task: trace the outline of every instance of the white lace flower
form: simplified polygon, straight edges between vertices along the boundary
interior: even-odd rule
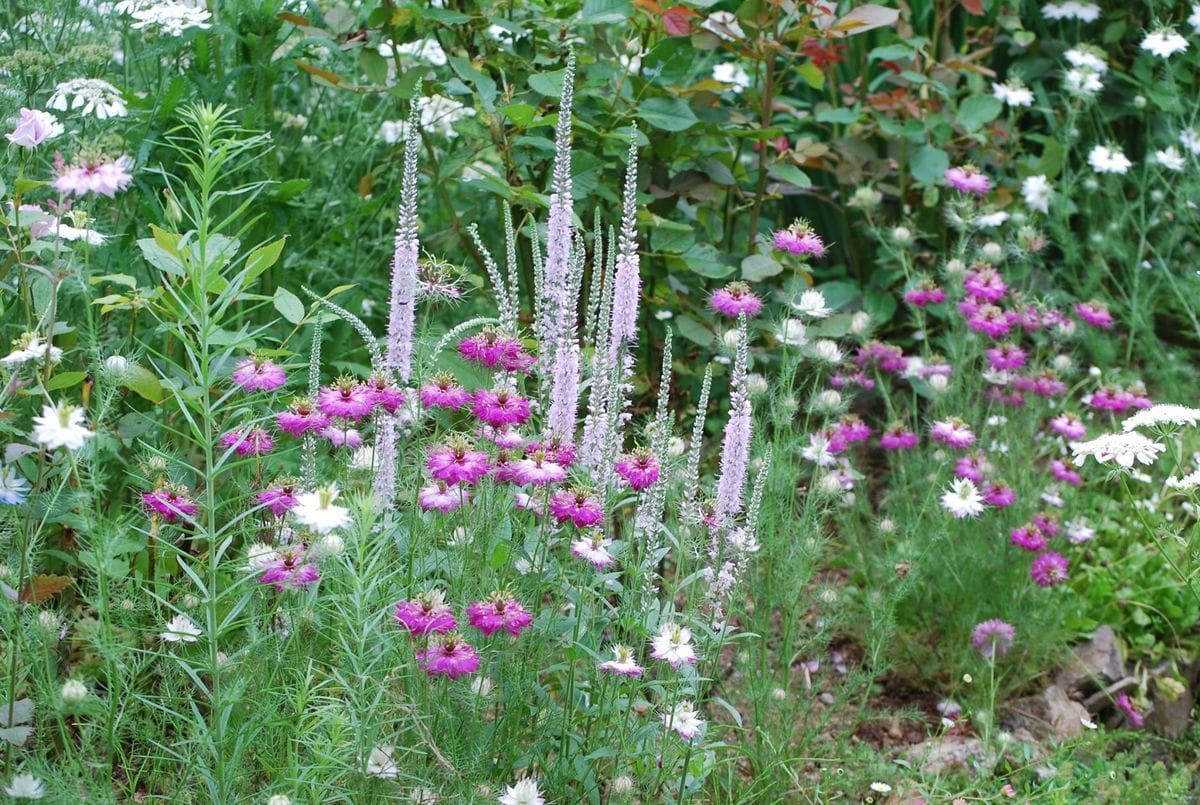
[[[86,78],[79,78],[57,84],[48,102],[49,107],[60,111],[79,110],[85,115],[93,114],[99,119],[125,117],[129,112],[117,88],[102,79]]]
[[[793,318],[789,318],[784,320],[781,326],[778,337],[786,345],[799,347],[803,346],[807,343],[806,330],[805,324],[800,320]]]
[[[992,89],[993,96],[1009,107],[1029,107],[1033,105],[1034,99],[1034,93],[1019,79],[1013,78],[1002,84],[993,82]]]
[[[546,800],[542,795],[536,781],[530,778],[525,778],[506,788],[504,793],[499,798],[500,805],[545,805]]]
[[[311,492],[302,493],[296,496],[297,504],[292,510],[293,515],[299,523],[321,534],[349,525],[351,519],[349,509],[332,503],[340,494],[335,484],[331,484]]]
[[[164,631],[159,634],[159,638],[165,642],[174,642],[195,643],[202,633],[201,629],[197,626],[185,615],[179,613],[166,623]]]
[[[1158,404],[1142,410],[1124,420],[1122,424],[1123,431],[1128,432],[1140,427],[1152,427],[1166,425],[1195,427],[1200,421],[1200,409],[1177,404]]]
[[[1156,150],[1154,154],[1154,162],[1171,171],[1177,172],[1183,170],[1186,164],[1186,158],[1173,146],[1166,147],[1168,148]]]
[[[1180,132],[1179,137],[1180,144],[1188,151],[1194,155],[1200,155],[1200,130],[1194,129],[1185,129]]]
[[[1114,461],[1122,467],[1131,468],[1135,462],[1147,465],[1154,464],[1158,454],[1166,450],[1165,445],[1154,441],[1137,432],[1107,434],[1085,442],[1071,442],[1069,446],[1073,452],[1073,462],[1081,467],[1089,456],[1093,458],[1099,463]]]
[[[184,2],[165,2],[158,1],[149,3],[137,3],[137,8],[131,8],[128,12],[133,19],[131,25],[132,29],[154,31],[170,36],[180,36],[189,28],[207,29],[211,27],[211,13],[201,5]]]
[[[1147,34],[1141,43],[1141,49],[1165,59],[1177,53],[1186,51],[1188,47],[1188,41],[1171,27],[1164,27]]]

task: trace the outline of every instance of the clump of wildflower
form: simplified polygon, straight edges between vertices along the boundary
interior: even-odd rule
[[[1010,532],[1010,538],[1013,545],[1036,553],[1046,549],[1048,542],[1047,537],[1036,525],[1027,524],[1016,528]]]
[[[453,485],[458,484],[473,485],[489,472],[488,456],[486,452],[473,450],[464,442],[458,439],[451,439],[446,444],[436,447],[430,451],[427,461],[427,466],[433,479]]]
[[[711,300],[711,305],[716,312],[735,318],[743,314],[749,318],[757,315],[762,310],[763,304],[760,298],[752,292],[747,284],[740,282],[734,282],[713,293]]]
[[[824,256],[826,247],[822,239],[805,220],[796,220],[788,228],[775,231],[773,241],[775,248],[798,256],[809,255],[819,258]]]
[[[923,279],[917,287],[906,291],[904,295],[905,301],[919,308],[923,308],[928,305],[944,303],[946,299],[945,291],[933,281],[928,279]]]
[[[1030,571],[1030,575],[1039,586],[1046,587],[1053,586],[1068,580],[1068,560],[1057,552],[1049,551],[1041,554],[1033,560]]]
[[[472,413],[477,419],[494,428],[498,428],[508,425],[520,425],[525,423],[531,415],[529,400],[506,388],[501,387],[494,389],[478,389],[473,397]]]
[[[453,376],[447,373],[439,373],[420,389],[420,398],[422,403],[426,408],[435,407],[443,407],[451,409],[458,409],[471,400],[472,394],[461,386]]]
[[[972,636],[972,644],[975,650],[981,654],[985,659],[993,660],[1003,656],[1010,650],[1015,638],[1015,630],[1013,626],[999,619],[992,619],[980,623],[974,628]]]
[[[312,401],[306,399],[298,398],[291,403],[288,410],[279,413],[276,418],[277,426],[284,432],[296,437],[312,432],[320,432],[329,426],[331,421],[330,417],[320,411]]]
[[[117,88],[102,79],[92,78],[78,78],[57,84],[48,102],[48,107],[59,111],[78,110],[85,115],[93,115],[100,120],[127,116],[128,109]]]
[[[521,632],[532,624],[533,618],[520,602],[516,601],[507,594],[498,592],[485,601],[472,602],[466,609],[469,623],[483,633],[486,638],[503,629],[513,636],[519,636]]]
[[[578,487],[570,489],[557,491],[551,498],[549,504],[550,512],[560,524],[570,521],[577,527],[586,528],[596,525],[604,519],[604,513],[600,502],[590,490]]]
[[[180,518],[193,519],[199,512],[199,506],[197,502],[183,494],[179,489],[167,486],[142,495],[143,504],[152,513],[162,517],[164,521],[171,523]]]
[[[302,589],[315,582],[320,578],[316,567],[308,561],[306,552],[302,546],[287,546],[278,551],[276,557],[269,565],[259,580],[263,583],[274,585],[277,591],[281,592],[288,589]]]
[[[1101,464],[1113,461],[1125,468],[1132,468],[1135,462],[1147,465],[1153,464],[1159,454],[1166,449],[1165,445],[1154,441],[1135,431],[1133,432],[1107,434],[1086,442],[1072,442],[1070,446],[1073,452],[1074,463],[1081,467],[1089,456]]]
[[[444,634],[454,631],[457,627],[457,622],[441,590],[433,589],[419,595],[414,599],[396,604],[395,617],[399,625],[414,635]]]
[[[936,421],[932,425],[930,433],[932,441],[960,449],[969,447],[975,442],[975,435],[965,421],[956,417],[951,417],[944,420]]]
[[[662,718],[667,728],[673,730],[683,739],[690,740],[698,736],[705,726],[705,722],[699,715],[692,702],[686,700],[678,703],[667,713]]]
[[[368,386],[360,383],[351,378],[343,377],[331,385],[320,389],[317,399],[317,407],[328,417],[338,417],[353,421],[359,420],[370,414],[375,404],[374,394]]]
[[[425,650],[417,653],[417,661],[429,676],[447,676],[452,680],[476,672],[480,665],[480,657],[475,649],[453,631],[438,638]]]

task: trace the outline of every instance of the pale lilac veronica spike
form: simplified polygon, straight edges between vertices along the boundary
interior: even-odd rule
[[[573,338],[562,344],[555,350],[551,382],[550,409],[547,418],[547,434],[568,439],[573,438],[578,408],[579,380],[580,376],[580,356],[578,343],[574,343]]]
[[[385,415],[377,418],[377,428],[375,441],[374,468],[375,473],[372,485],[372,491],[375,497],[386,508],[391,505],[395,493],[397,452],[396,447],[397,436],[395,419]]]
[[[624,349],[637,340],[637,318],[641,287],[637,235],[637,215],[636,200],[637,178],[637,154],[635,146],[631,141],[623,200],[622,221],[616,265],[609,340],[609,365],[618,366]]]
[[[392,263],[392,278],[385,364],[405,384],[410,379],[415,325],[415,309],[418,290],[419,254],[417,195],[417,162],[419,139],[417,104],[414,99],[408,122],[402,173],[401,195]]]
[[[748,361],[748,335],[745,316],[740,316],[739,321],[739,344],[731,384],[730,414],[724,432],[720,470],[716,493],[716,521],[723,526],[727,525],[729,520],[742,511],[753,427],[752,410],[747,383]]]

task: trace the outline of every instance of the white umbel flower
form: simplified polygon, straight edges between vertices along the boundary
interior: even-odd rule
[[[119,13],[129,13],[133,20],[130,26],[134,29],[158,32],[170,36],[181,36],[188,28],[207,29],[211,27],[211,14],[203,5],[186,2],[144,2],[137,0],[133,2],[118,4],[127,8]]]
[[[941,503],[955,518],[976,517],[984,511],[984,500],[975,484],[970,479],[960,478],[952,482],[951,487],[942,495]]]
[[[1065,52],[1064,56],[1071,65],[1078,68],[1085,68],[1101,75],[1107,72],[1108,68],[1104,52],[1092,46],[1085,45],[1070,49]]]
[[[197,626],[184,614],[178,614],[165,624],[165,630],[158,635],[163,642],[173,642],[196,643],[203,631]]]
[[[1166,425],[1195,427],[1200,421],[1200,409],[1176,404],[1158,404],[1142,410],[1124,420],[1122,424],[1123,431],[1128,432],[1140,427],[1158,427]]]
[[[529,778],[518,780],[515,784],[506,787],[505,791],[498,800],[501,805],[545,805],[545,799],[542,795],[536,780]]]
[[[1089,456],[1093,458],[1099,463],[1114,461],[1119,465],[1126,468],[1132,468],[1135,462],[1147,465],[1153,464],[1159,454],[1165,450],[1165,445],[1154,441],[1137,432],[1107,434],[1085,442],[1071,442],[1069,446],[1073,452],[1073,462],[1081,467]]]
[[[116,87],[101,79],[89,78],[79,78],[57,84],[48,102],[49,107],[60,111],[79,110],[85,115],[92,115],[101,120],[126,116],[129,110]]]
[[[41,781],[28,773],[15,775],[10,784],[5,787],[5,794],[14,799],[41,800],[45,794],[45,790]]]
[[[1118,174],[1125,174],[1132,165],[1131,161],[1125,156],[1118,146],[1109,146],[1097,144],[1090,151],[1088,157],[1088,163],[1096,173],[1105,174],[1109,173]]]
[[[349,510],[332,502],[341,494],[334,483],[311,492],[306,492],[296,496],[297,503],[291,512],[298,522],[321,534],[349,525],[351,520]]]
[[[1185,52],[1188,48],[1188,41],[1171,27],[1164,27],[1147,34],[1141,43],[1141,49],[1160,57],[1166,59],[1177,53]]]
[[[1092,22],[1098,19],[1101,10],[1099,6],[1091,3],[1078,2],[1074,0],[1068,0],[1061,3],[1048,3],[1042,6],[1042,13],[1047,19],[1064,20],[1076,19],[1085,22]]]
[[[65,447],[72,451],[80,449],[88,439],[96,434],[85,426],[85,411],[79,407],[61,402],[55,406],[44,405],[41,415],[33,418],[35,426],[31,435],[33,439],[50,450]]]

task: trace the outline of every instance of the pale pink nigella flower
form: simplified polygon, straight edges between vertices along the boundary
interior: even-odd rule
[[[1053,459],[1051,462],[1051,472],[1056,479],[1074,486],[1078,486],[1082,485],[1082,480],[1081,476],[1069,467],[1066,462],[1060,459]]]
[[[657,458],[646,449],[638,449],[629,453],[620,461],[615,464],[615,472],[628,483],[631,489],[639,492],[652,486],[659,478],[660,470]]]
[[[560,490],[551,497],[549,504],[549,509],[559,524],[570,521],[576,526],[582,528],[594,526],[603,520],[604,513],[600,503],[589,490],[577,488],[566,490]]]
[[[1053,586],[1068,580],[1068,560],[1057,552],[1049,551],[1035,558],[1031,566],[1030,575],[1039,586],[1046,587]]]
[[[330,424],[330,417],[320,412],[310,400],[299,398],[292,402],[288,410],[278,413],[276,419],[279,429],[293,436],[299,437],[309,432],[317,432],[322,430]]]
[[[451,374],[441,373],[434,376],[420,391],[420,398],[422,403],[426,408],[435,407],[443,407],[456,410],[471,400],[471,395]]]
[[[491,441],[501,450],[519,450],[525,446],[525,439],[521,432],[512,426],[504,426],[497,428],[487,425],[481,425],[477,433],[479,437]],[[555,459],[555,463],[563,463],[556,459]]]
[[[53,188],[61,193],[78,196],[94,193],[111,198],[118,192],[123,190],[133,181],[128,169],[132,164],[132,160],[126,156],[108,162],[92,162],[67,167],[59,155],[55,161],[55,167],[59,174],[52,184]]]
[[[322,413],[330,417],[339,417],[353,421],[361,419],[370,414],[375,404],[374,394],[369,387],[350,378],[342,377],[329,386],[321,388],[318,394],[317,404]]]
[[[652,649],[651,654],[652,658],[665,661],[674,668],[678,668],[684,664],[696,664],[697,656],[691,644],[692,636],[690,629],[675,623],[663,623],[657,634],[651,638]]]
[[[336,419],[316,433],[325,439],[335,448],[346,447],[352,450],[356,450],[364,445],[361,433],[355,428],[351,427],[348,421],[340,419]]]
[[[964,448],[969,447],[975,442],[975,436],[965,421],[956,417],[951,417],[944,420],[935,421],[931,428],[931,439],[936,443],[942,443],[955,448]]]
[[[995,302],[1001,299],[1005,294],[1007,287],[998,271],[994,267],[984,266],[968,273],[965,277],[963,283],[964,287],[973,299],[982,302]]]
[[[1009,342],[998,346],[986,349],[987,360],[994,370],[1017,371],[1024,367],[1027,357],[1027,353],[1019,347]]]
[[[682,739],[689,740],[698,736],[705,726],[705,721],[699,717],[698,712],[691,701],[681,701],[669,712],[663,715],[664,723],[668,729],[674,730]]]
[[[1109,329],[1114,325],[1114,320],[1106,305],[1095,300],[1078,304],[1075,309],[1076,313],[1088,324],[1099,329]]]
[[[12,132],[6,135],[7,139],[15,145],[26,148],[34,148],[41,144],[62,134],[65,129],[53,114],[44,111],[26,108],[20,108],[20,119]]]
[[[445,675],[452,680],[475,672],[480,667],[480,657],[474,648],[455,633],[451,632],[434,641],[426,650],[416,653],[417,661],[429,676]]]
[[[396,607],[395,617],[400,626],[415,635],[444,634],[454,631],[457,626],[457,622],[441,590],[433,589],[420,594],[413,600],[400,602]]]
[[[571,551],[574,556],[585,559],[599,569],[609,566],[615,561],[615,557],[607,549],[612,544],[612,540],[605,537],[604,533],[598,529],[589,534],[583,535],[571,543]]]
[[[476,335],[465,338],[459,343],[459,352],[466,358],[492,368],[500,367],[511,372],[527,372],[532,366],[536,359],[524,351],[520,341],[501,334],[494,328],[488,327]]]
[[[238,430],[231,431],[222,435],[219,440],[220,445],[226,448],[235,448],[237,454],[242,457],[257,456],[269,453],[274,447],[273,440],[268,432],[262,428],[254,428],[248,433],[244,433]]]
[[[978,195],[986,195],[990,187],[989,178],[972,165],[968,164],[960,167],[953,167],[946,170],[945,179],[950,186],[962,192]]]
[[[465,488],[455,485],[450,485],[442,481],[435,481],[419,490],[418,503],[423,510],[436,510],[445,514],[458,508],[469,500],[469,493]]]
[[[486,452],[470,450],[470,446],[455,437],[444,445],[437,447],[430,451],[427,463],[431,476],[436,480],[451,484],[474,484],[489,471],[488,456]]]
[[[472,414],[490,427],[498,428],[508,425],[520,425],[525,423],[531,415],[529,400],[506,388],[478,389],[473,396]]]
[[[283,385],[286,381],[284,370],[268,358],[248,357],[238,363],[232,375],[233,381],[247,391],[271,391]]]
[[[569,466],[574,463],[577,457],[576,447],[571,443],[560,436],[553,437],[532,443],[529,447],[529,451],[542,451],[553,461],[565,467]]]
[[[177,490],[169,487],[163,487],[152,492],[143,494],[142,499],[145,506],[149,511],[162,517],[164,521],[170,523],[181,517],[188,519],[194,518],[199,512],[199,506],[197,502],[187,497]]]
[[[533,619],[523,605],[511,598],[508,594],[496,592],[488,600],[470,603],[466,610],[469,623],[483,633],[486,638],[498,631],[503,630],[514,636],[519,636],[521,632],[532,624]]]
[[[773,238],[775,249],[786,251],[798,256],[810,254],[818,258],[824,256],[826,247],[822,239],[805,220],[796,220],[790,227],[775,231]]]
[[[725,315],[735,318],[744,313],[748,318],[756,316],[762,309],[763,305],[762,300],[752,292],[747,284],[740,282],[735,282],[713,293],[711,300],[711,304],[714,310]]]
[[[992,619],[980,623],[974,628],[972,638],[972,645],[985,659],[994,660],[1005,655],[1010,650],[1015,638],[1015,630],[1013,626],[999,619]]]
[[[288,589],[301,589],[318,580],[319,574],[315,566],[307,562],[306,553],[302,548],[295,546],[280,549],[276,558],[259,580],[264,583],[273,584],[278,592]]]
[[[639,665],[632,649],[622,644],[617,644],[612,647],[614,659],[601,663],[600,669],[619,676],[639,677],[643,672],[643,668]]]
[[[1096,530],[1088,524],[1086,519],[1079,517],[1067,523],[1066,537],[1072,544],[1081,544],[1089,541],[1095,538],[1096,534]]]

